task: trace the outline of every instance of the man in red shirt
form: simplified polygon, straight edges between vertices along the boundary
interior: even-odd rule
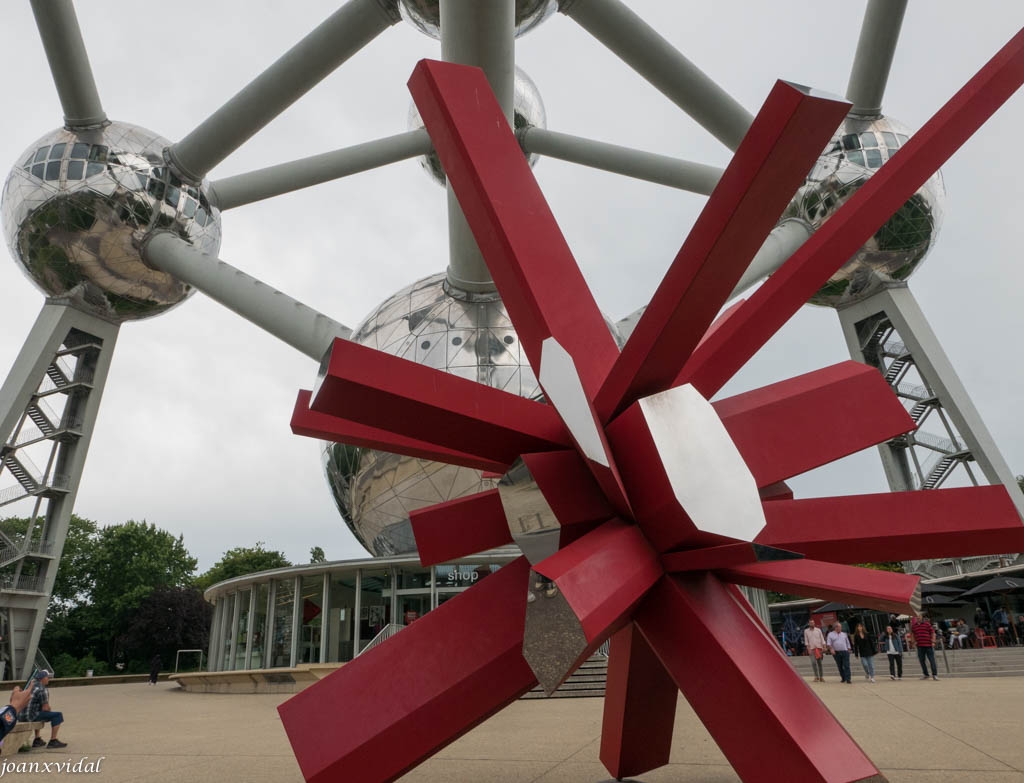
[[[936,661],[934,652],[935,634],[934,629],[926,614],[912,619],[911,628],[917,648],[918,659],[922,669],[923,675],[921,679],[926,679],[938,680]],[[926,661],[930,663],[931,675],[929,675]]]

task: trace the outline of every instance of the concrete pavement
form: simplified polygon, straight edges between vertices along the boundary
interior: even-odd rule
[[[107,783],[193,781],[275,783],[302,780],[274,707],[288,696],[189,694],[165,682],[156,686],[129,684],[51,689],[53,707],[65,712],[66,722],[59,737],[69,743],[63,752],[39,750],[13,755],[8,762],[103,760],[97,779]],[[955,780],[983,780],[987,783],[1024,783],[1024,678],[919,681],[913,674],[900,683],[881,678],[875,686],[860,680],[851,686],[840,685],[835,677],[823,684],[809,683],[892,783],[948,783]],[[602,699],[558,699],[517,702],[403,778],[410,783],[593,783],[609,778],[598,760]],[[680,700],[671,765],[641,777],[645,783],[724,783],[738,779],[686,702]],[[49,779],[56,773],[19,774],[10,769],[1,779]]]

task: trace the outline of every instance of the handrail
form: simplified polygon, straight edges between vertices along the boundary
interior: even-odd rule
[[[966,450],[966,446],[964,442],[959,439],[949,439],[918,430],[914,432],[914,439],[915,443],[931,449],[939,451],[951,456]]]
[[[390,623],[383,628],[361,651],[357,653],[355,657],[367,652],[395,635],[406,627],[404,624]]]

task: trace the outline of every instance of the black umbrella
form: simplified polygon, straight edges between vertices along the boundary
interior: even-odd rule
[[[836,612],[858,608],[853,605],[836,602],[829,602],[813,610],[812,614],[818,614],[830,612]]]
[[[1002,576],[991,579],[963,593],[960,597],[965,598],[979,595],[1006,594],[1020,591],[1024,591],[1024,578],[1013,578]]]
[[[922,596],[937,595],[958,595],[963,592],[963,588],[958,588],[942,584],[931,584],[921,583],[920,587]]]
[[[945,595],[931,595],[923,597],[921,602],[923,607],[930,606],[938,608],[941,607],[959,607],[966,606],[967,602],[955,599]]]

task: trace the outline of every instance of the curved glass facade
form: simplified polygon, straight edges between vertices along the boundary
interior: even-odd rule
[[[218,583],[207,590],[204,598],[215,606],[210,635],[209,671],[294,667],[301,664],[348,662],[374,642],[398,631],[491,574],[520,554],[516,551],[489,553],[437,566],[423,567],[415,556],[344,561],[298,566],[255,573]]]

